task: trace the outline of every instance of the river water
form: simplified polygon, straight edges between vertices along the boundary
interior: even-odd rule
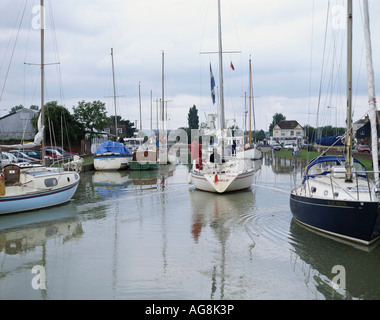
[[[0,299],[79,299],[194,300],[225,299],[240,300],[265,299],[380,299],[380,247],[365,250],[327,238],[306,229],[293,221],[289,206],[289,191],[300,178],[301,165],[265,156],[251,189],[241,192],[220,195],[196,190],[187,181],[189,168],[185,165],[165,165],[155,172],[83,172],[78,190],[70,203],[54,208],[0,217]]]

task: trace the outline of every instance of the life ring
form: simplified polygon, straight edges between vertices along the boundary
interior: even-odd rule
[[[0,179],[3,183],[4,181],[4,174],[2,171],[0,174]]]

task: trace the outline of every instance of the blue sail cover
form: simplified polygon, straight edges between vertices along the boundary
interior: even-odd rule
[[[100,154],[108,152],[119,153],[122,155],[130,155],[133,153],[128,149],[127,149],[125,145],[121,143],[112,141],[108,141],[106,142],[105,142],[100,145],[99,146],[96,151],[96,154]]]
[[[333,146],[331,145],[338,146],[342,146],[344,145],[341,138],[342,138],[342,135],[337,135],[333,136],[327,137],[317,139],[316,142],[318,145],[329,146]]]

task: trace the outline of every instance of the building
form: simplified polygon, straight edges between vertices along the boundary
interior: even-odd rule
[[[274,126],[272,140],[278,141],[282,145],[285,143],[295,143],[300,146],[304,145],[304,138],[305,136],[304,129],[297,121],[293,120],[283,120]]]
[[[0,118],[0,140],[4,141],[7,140],[33,140],[36,133],[36,129],[32,126],[32,120],[36,115],[37,113],[30,109],[24,108],[18,110],[14,113],[8,114]]]
[[[372,145],[371,138],[371,124],[369,119],[367,115],[364,119],[361,119],[354,123],[354,127],[353,134],[356,139],[356,143],[357,145],[364,144],[371,146]],[[380,137],[380,111],[376,111],[376,122],[377,136]],[[379,138],[378,140],[378,147],[379,145]]]

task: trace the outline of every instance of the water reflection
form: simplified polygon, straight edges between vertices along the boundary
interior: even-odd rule
[[[71,202],[54,208],[54,215],[51,208],[47,209],[37,210],[26,213],[19,213],[0,217],[0,280],[5,278],[5,291],[0,290],[0,298],[15,299],[34,298],[48,299],[47,289],[36,290],[32,290],[31,282],[32,278],[31,271],[33,267],[39,265],[44,267],[46,274],[50,272],[54,273],[54,267],[51,271],[46,259],[50,255],[56,255],[55,249],[60,246],[68,243],[74,239],[80,239],[84,234],[80,220],[78,218],[76,209]],[[52,248],[49,245],[53,240],[54,244]],[[11,286],[7,286],[9,282]]]
[[[211,282],[210,299],[225,299],[225,288],[226,278],[230,277],[229,272],[226,273],[226,255],[228,255],[228,240],[231,233],[238,226],[244,225],[251,215],[255,210],[255,197],[252,189],[248,189],[243,191],[225,194],[217,194],[191,189],[189,193],[190,202],[192,207],[192,224],[191,233],[194,240],[197,244],[203,229],[210,227],[220,247],[218,251],[219,256],[215,258],[216,264],[213,265],[211,276]]]
[[[335,240],[313,232],[300,225],[292,219],[290,229],[292,241],[290,242],[296,255],[294,258],[298,266],[303,265],[305,269],[305,281],[310,283],[314,282],[319,292],[327,299],[376,299],[380,298],[380,285],[379,260],[380,248],[378,247],[369,252]],[[336,274],[332,272],[333,266],[344,266],[346,273],[346,290],[337,290],[334,286],[333,279]]]

